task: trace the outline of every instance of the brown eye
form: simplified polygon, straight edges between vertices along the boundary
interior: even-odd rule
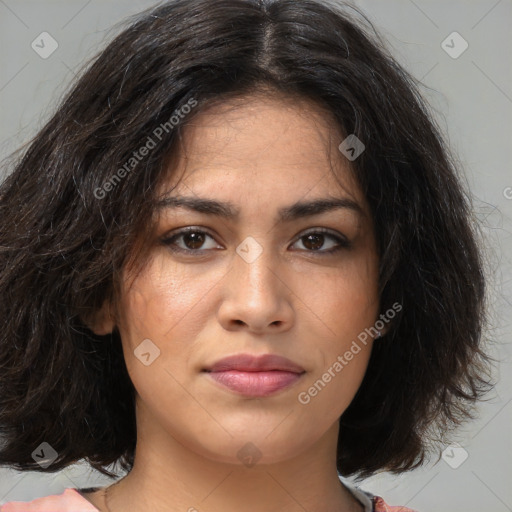
[[[296,243],[300,241],[307,252],[316,252],[320,255],[333,253],[343,249],[351,247],[351,243],[344,237],[324,229],[317,229],[305,234],[298,239]],[[334,242],[334,245],[331,241],[327,248],[321,249],[329,239]]]
[[[201,254],[205,250],[220,247],[215,243],[210,242],[210,246],[204,247],[209,238],[215,242],[212,236],[206,232],[197,228],[192,227],[190,228],[184,229],[162,240],[163,244],[169,247],[172,252],[195,253]]]
[[[317,250],[321,248],[323,246],[324,242],[324,235],[320,234],[310,234],[303,237],[305,241],[303,243],[306,248],[313,250]]]
[[[198,232],[190,232],[183,235],[183,241],[185,246],[189,249],[199,249],[204,242],[205,238],[204,233]]]

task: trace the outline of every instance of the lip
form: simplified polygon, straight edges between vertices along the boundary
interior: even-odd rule
[[[271,354],[267,354],[259,356],[253,356],[249,354],[237,354],[219,360],[212,365],[204,369],[204,371],[215,372],[233,370],[248,372],[257,372],[274,371],[278,370],[295,373],[303,373],[305,370],[301,366],[282,356]]]
[[[269,396],[292,385],[299,380],[305,372],[304,368],[290,360],[281,356],[270,354],[255,357],[249,354],[239,354],[219,360],[210,367],[203,370],[208,376],[221,385],[235,392],[246,396],[259,397]]]

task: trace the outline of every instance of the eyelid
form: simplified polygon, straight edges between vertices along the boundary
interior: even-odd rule
[[[301,231],[296,237],[293,243],[310,234],[317,234],[317,233],[329,235],[333,237],[341,240],[347,243],[350,243],[347,237],[341,233],[337,231],[328,228],[318,227],[312,227],[314,228],[309,228],[304,231]]]

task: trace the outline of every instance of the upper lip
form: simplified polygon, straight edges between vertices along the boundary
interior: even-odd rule
[[[205,371],[216,372],[234,370],[252,372],[277,370],[286,371],[297,373],[303,373],[305,370],[301,366],[282,356],[270,354],[259,356],[253,356],[249,354],[237,354],[219,360],[209,367],[205,368]]]

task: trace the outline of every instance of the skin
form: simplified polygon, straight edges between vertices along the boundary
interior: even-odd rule
[[[362,511],[362,506],[338,480],[335,459],[338,436],[338,419],[352,400],[365,374],[373,339],[306,405],[299,403],[298,394],[312,386],[333,363],[348,350],[359,333],[379,319],[378,260],[373,225],[366,200],[352,174],[350,163],[336,148],[343,139],[331,117],[312,102],[273,95],[254,94],[240,101],[232,100],[205,110],[184,129],[183,148],[174,171],[161,190],[162,194],[181,195],[229,201],[241,210],[239,218],[230,220],[181,208],[162,210],[158,217],[150,256],[140,274],[125,276],[119,308],[103,307],[91,327],[100,335],[119,328],[128,371],[136,389],[137,445],[134,470],[108,490],[108,506],[111,512],[148,510],[161,511],[293,512]],[[238,353],[282,355],[301,365],[306,371],[299,382],[267,398],[253,398],[238,395],[211,380],[201,369],[221,358]],[[287,222],[276,222],[277,210],[298,201],[340,197],[353,199],[360,206],[362,215],[346,207]],[[174,253],[160,241],[188,225],[209,231],[202,244],[180,236],[174,243],[180,247],[202,249],[202,256]],[[304,232],[324,227],[349,240],[352,245],[330,255],[321,252],[338,245],[338,241],[326,235],[309,242]],[[133,353],[143,339],[151,339],[161,354],[147,367]],[[256,239],[263,252],[249,264],[235,250],[248,237]],[[260,458],[250,468],[236,455],[249,441],[257,448]],[[103,489],[84,496],[100,510],[107,512]]]

